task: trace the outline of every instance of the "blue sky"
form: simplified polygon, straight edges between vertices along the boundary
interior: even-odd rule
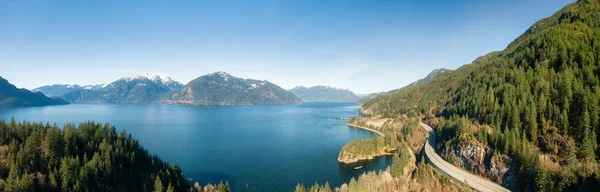
[[[289,1],[61,1],[44,1],[0,1],[0,75],[19,87],[32,88],[48,84],[91,84],[108,83],[125,76],[136,76],[148,72],[169,76],[176,80],[186,83],[199,76],[218,71],[225,71],[237,77],[269,80],[283,87],[323,84],[350,89],[357,93],[385,91],[401,87],[426,75],[435,68],[456,68],[494,50],[501,50],[537,20],[549,16],[572,1],[542,0],[520,1],[451,1],[405,0],[383,1],[321,1],[317,0]]]

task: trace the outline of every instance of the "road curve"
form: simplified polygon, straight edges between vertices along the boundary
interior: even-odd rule
[[[488,192],[511,191],[491,181],[487,180],[454,166],[441,158],[435,151],[432,146],[435,146],[435,133],[431,127],[424,123],[420,123],[421,127],[423,127],[429,134],[428,141],[424,146],[426,161],[433,167],[440,172],[448,176],[455,181],[462,183],[466,181],[469,186],[473,189],[484,192]]]

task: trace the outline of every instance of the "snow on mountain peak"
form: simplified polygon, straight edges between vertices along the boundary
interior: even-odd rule
[[[121,79],[123,80],[130,81],[140,79],[147,79],[154,82],[159,83],[161,83],[165,85],[173,84],[174,82],[170,77],[159,75],[156,74],[151,72],[147,72],[143,74],[144,75],[133,77],[126,77]]]
[[[222,71],[217,71],[219,72],[215,72],[207,75],[210,76],[221,76],[219,77],[225,80],[223,81],[229,81],[227,80],[231,79],[232,76],[231,75],[227,73]]]

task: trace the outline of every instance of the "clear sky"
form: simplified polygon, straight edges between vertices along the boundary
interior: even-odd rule
[[[49,84],[91,84],[108,83],[125,76],[136,76],[148,72],[169,76],[184,84],[199,76],[218,71],[224,71],[239,77],[268,80],[283,87],[323,84],[350,89],[357,93],[385,91],[401,87],[426,75],[435,68],[456,68],[494,50],[501,50],[536,21],[549,16],[572,1],[556,0],[441,1],[419,0],[363,1],[346,0],[342,1],[307,0],[295,1],[278,0],[202,1],[42,1],[0,1],[0,75],[18,87],[31,88]]]

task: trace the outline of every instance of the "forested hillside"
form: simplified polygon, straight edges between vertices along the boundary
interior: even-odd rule
[[[392,95],[381,95],[364,104],[362,111],[372,115],[379,115],[391,118],[397,118],[404,115],[420,118],[437,126],[439,141],[438,150],[449,148],[454,149],[465,143],[482,144],[491,150],[487,158],[494,158],[506,155],[512,159],[508,164],[517,177],[515,185],[510,187],[516,190],[555,191],[570,190],[591,190],[598,185],[598,133],[600,129],[600,55],[600,2],[593,0],[571,3],[550,17],[538,21],[504,50],[499,52],[494,52],[476,59],[473,63],[452,71],[441,74],[430,82],[415,86],[405,88]]]
[[[0,119],[0,191],[191,191],[230,191],[228,184],[221,183],[217,186],[207,185],[204,189],[199,185],[189,186],[179,165],[171,165],[148,153],[137,141],[124,132],[118,133],[114,127],[108,124],[103,125],[92,122],[86,122],[78,125],[68,124],[61,128],[56,125],[24,122],[16,123],[14,118],[8,123]]]
[[[175,165],[170,165],[151,155],[139,145],[139,143],[124,132],[117,133],[114,127],[108,124],[101,125],[91,122],[82,123],[78,126],[67,124],[62,129],[55,125],[28,122],[16,123],[13,118],[8,124],[0,119],[0,168],[1,188],[6,191],[27,191],[31,190],[50,191],[143,191],[156,189],[155,181],[162,183],[162,187],[180,191],[188,189],[181,169]]]

